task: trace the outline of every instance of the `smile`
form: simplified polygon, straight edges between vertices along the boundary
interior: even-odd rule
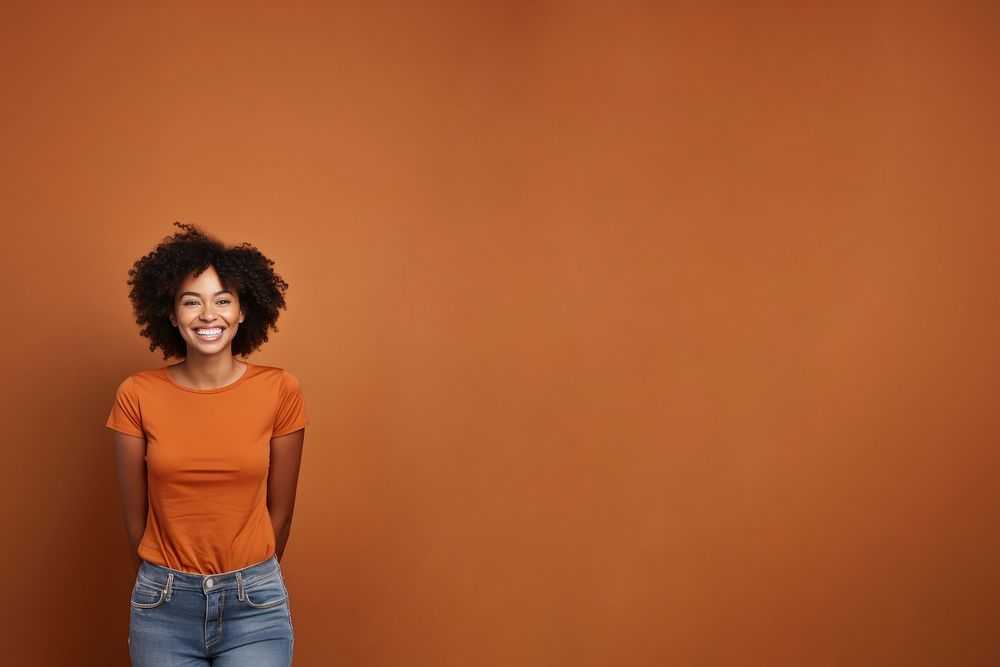
[[[217,327],[211,328],[200,328],[194,330],[198,337],[207,341],[211,341],[219,339],[222,334],[223,328]]]

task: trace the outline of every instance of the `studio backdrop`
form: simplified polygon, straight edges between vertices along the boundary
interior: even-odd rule
[[[987,665],[994,661],[1000,569],[998,454],[998,176],[997,10],[984,3],[601,2],[83,3],[8,1],[0,5],[0,188],[3,205],[3,556],[2,663],[12,665],[125,665],[132,578],[107,417],[118,382],[134,372],[177,362],[149,352],[130,311],[126,271],[183,221],[233,244],[250,242],[271,258],[290,287],[278,330],[250,361],[284,367],[300,378],[309,413],[294,521],[283,561],[295,623],[295,664],[364,667],[551,667]]]

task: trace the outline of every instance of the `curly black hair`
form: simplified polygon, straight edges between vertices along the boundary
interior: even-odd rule
[[[224,287],[236,292],[245,317],[232,340],[233,355],[245,356],[256,350],[268,340],[268,329],[278,330],[276,325],[280,309],[286,308],[284,294],[289,285],[271,268],[275,263],[248,242],[229,247],[191,224],[173,222],[183,230],[165,238],[152,252],[137,260],[129,271],[130,297],[141,335],[150,339],[150,351],[161,348],[165,360],[171,357],[187,358],[187,344],[168,316],[174,309],[176,295],[184,279],[192,273],[197,276],[210,266],[214,267]]]

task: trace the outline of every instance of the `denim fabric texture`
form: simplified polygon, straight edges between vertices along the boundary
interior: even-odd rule
[[[288,592],[276,555],[266,560],[240,569],[218,574],[202,574],[179,571],[142,560],[132,591],[128,645],[132,665],[136,667],[159,667],[189,665],[264,667],[286,667],[292,664],[294,638]]]

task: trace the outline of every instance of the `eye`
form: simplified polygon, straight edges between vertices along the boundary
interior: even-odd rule
[[[182,305],[188,305],[197,304],[197,302],[195,301],[187,301]]]
[[[230,301],[226,299],[222,299],[224,300],[220,300],[219,303],[230,303]]]

